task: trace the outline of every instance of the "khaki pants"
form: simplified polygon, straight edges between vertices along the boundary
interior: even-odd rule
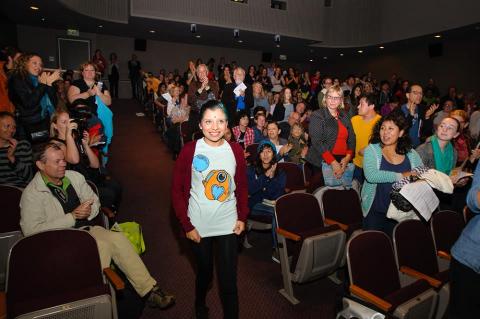
[[[146,295],[156,284],[156,280],[152,278],[143,262],[136,252],[128,239],[120,232],[109,231],[102,227],[98,226],[92,226],[89,231],[91,235],[95,238],[98,247],[102,268],[106,268],[110,266],[112,259],[118,267],[123,271],[137,293],[142,297]]]

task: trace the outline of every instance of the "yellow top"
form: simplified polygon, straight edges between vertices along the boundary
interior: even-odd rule
[[[373,131],[373,128],[377,122],[377,121],[381,119],[381,116],[377,114],[374,118],[369,121],[364,121],[362,117],[359,115],[352,117],[351,121],[353,129],[355,133],[356,138],[355,155],[353,161],[354,164],[359,167],[362,167],[363,163],[363,156],[358,153],[362,150],[369,144],[369,140]]]

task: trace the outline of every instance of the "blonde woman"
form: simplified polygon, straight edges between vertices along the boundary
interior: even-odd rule
[[[271,107],[270,106],[262,85],[260,82],[254,82],[252,86],[254,102],[254,109],[258,107],[262,107],[266,110],[267,110]]]
[[[311,141],[311,145],[305,159],[314,166],[315,173],[321,172],[322,162],[330,165],[335,177],[341,178],[348,164],[351,160],[355,147],[355,135],[351,123],[351,115],[344,110],[343,95],[342,89],[337,85],[333,85],[327,89],[323,97],[322,104],[319,109],[313,112],[310,119],[309,130]]]

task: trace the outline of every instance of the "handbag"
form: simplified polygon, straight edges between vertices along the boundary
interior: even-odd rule
[[[111,230],[113,231],[122,232],[126,237],[132,244],[135,250],[139,255],[145,252],[146,248],[141,227],[141,225],[136,222],[124,222],[122,223],[116,223],[112,226]]]
[[[334,174],[333,170],[330,165],[325,162],[322,162],[322,173],[324,180],[325,186],[329,186],[333,187],[338,186],[343,186],[347,188],[351,188],[352,186],[353,175],[355,167],[354,163],[348,163],[344,172],[341,178],[336,178]]]

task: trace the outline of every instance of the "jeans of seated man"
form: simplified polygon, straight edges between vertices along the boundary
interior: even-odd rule
[[[250,213],[251,216],[266,216],[271,217],[272,221],[272,248],[276,248],[277,246],[276,223],[274,207],[264,204],[260,202],[254,205],[251,210]]]

